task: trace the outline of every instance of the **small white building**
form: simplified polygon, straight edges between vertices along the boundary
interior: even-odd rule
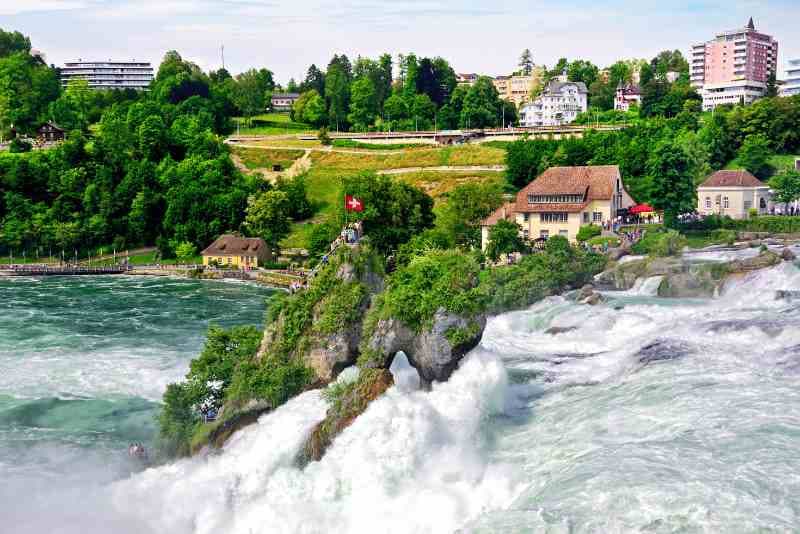
[[[563,79],[549,82],[542,94],[532,102],[523,106],[520,110],[520,126],[525,127],[550,126],[557,126],[572,123],[580,113],[585,112],[588,107],[588,90],[583,82],[562,81]]]
[[[271,98],[271,106],[274,111],[290,111],[295,103],[301,95],[297,93],[274,93]]]
[[[713,174],[702,184],[698,188],[698,213],[705,216],[712,215],[728,216],[734,219],[747,219],[750,209],[757,209],[759,214],[767,214],[771,196],[769,186],[759,180],[746,170],[721,170]]]

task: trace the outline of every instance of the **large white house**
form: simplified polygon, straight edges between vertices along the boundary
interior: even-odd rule
[[[588,106],[588,92],[586,86],[583,82],[575,82],[560,80],[550,81],[541,95],[532,102],[523,106],[520,111],[520,126],[525,127],[548,126],[557,126],[573,122],[579,113],[586,111]]]

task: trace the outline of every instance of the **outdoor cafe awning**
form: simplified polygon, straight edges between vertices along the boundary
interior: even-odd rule
[[[628,213],[635,215],[639,215],[649,213],[653,213],[655,210],[648,204],[639,204],[630,209]]]

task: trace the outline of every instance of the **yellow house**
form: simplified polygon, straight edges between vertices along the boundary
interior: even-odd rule
[[[617,216],[618,210],[630,207],[635,203],[624,187],[618,166],[587,166],[583,167],[553,167],[546,171],[518,193],[515,202],[504,205],[482,222],[482,246],[484,250],[488,244],[489,229],[502,218],[515,221],[521,229],[521,236],[526,239],[546,239],[555,235],[561,235],[574,242],[581,226],[590,224],[599,225],[613,221]]]
[[[750,209],[757,209],[759,214],[764,214],[768,212],[768,206],[771,200],[770,189],[768,185],[762,182],[746,170],[722,170],[716,172],[709,177],[697,188],[698,198],[698,213],[705,216],[714,214],[719,215],[726,215],[736,219],[747,219]]]
[[[247,238],[236,235],[228,234],[221,236],[202,252],[203,265],[208,266],[214,263],[219,266],[243,269],[260,267],[272,259],[272,252],[264,240],[260,238]]]

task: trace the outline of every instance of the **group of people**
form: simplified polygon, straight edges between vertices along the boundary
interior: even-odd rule
[[[290,294],[294,294],[302,290],[307,288],[308,284],[307,280],[297,280],[292,282],[291,281],[289,288]]]
[[[331,244],[331,253],[342,244],[354,244],[358,243],[363,235],[363,223],[360,221],[353,223],[348,223],[342,230],[339,236]]]
[[[623,243],[633,244],[639,241],[643,237],[645,230],[638,228],[628,232],[619,233]]]

